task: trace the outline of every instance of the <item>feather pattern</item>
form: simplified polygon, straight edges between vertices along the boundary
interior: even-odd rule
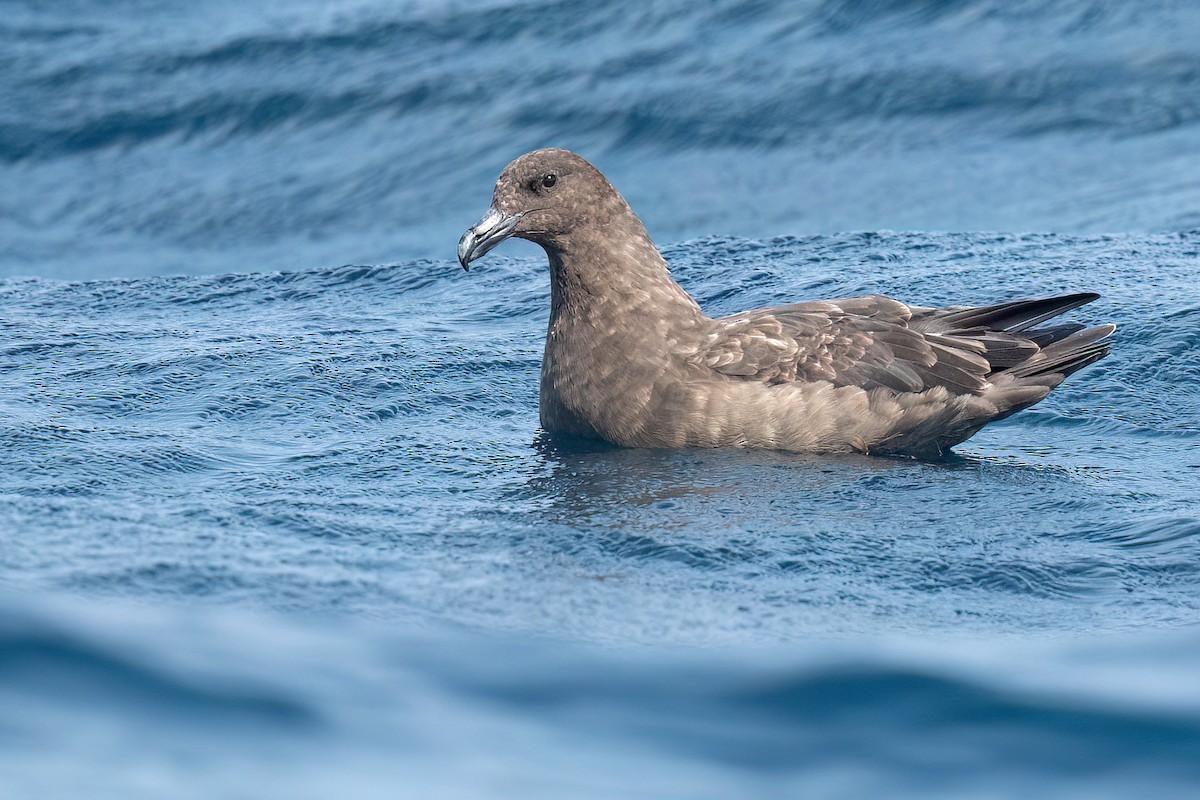
[[[827,380],[838,386],[853,386],[917,392],[940,387],[960,393],[982,394],[989,384],[989,376],[1031,358],[1040,351],[1037,334],[1024,336],[1006,331],[1007,326],[1022,326],[1049,313],[1050,308],[1073,308],[1078,296],[1072,295],[1055,302],[1042,300],[976,309],[921,310],[916,318],[911,308],[890,298],[871,296],[813,304],[798,304],[717,318],[705,346],[694,355],[694,361],[723,374],[760,380],[767,383]],[[1053,342],[1060,328],[1040,337],[1041,341]],[[967,327],[959,328],[954,320],[962,320]]]

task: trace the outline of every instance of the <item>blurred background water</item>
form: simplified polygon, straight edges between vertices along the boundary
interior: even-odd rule
[[[1200,7],[1190,3],[873,0],[783,3],[337,2],[3,2],[0,28],[0,793],[5,797],[446,797],[1194,797],[1200,789],[1200,289]],[[485,209],[495,174],[519,152],[550,144],[576,149],[600,165],[643,217],[681,282],[713,313],[807,298],[880,292],[918,303],[986,302],[1092,288],[1105,296],[1076,317],[1119,324],[1114,354],[1030,411],[984,431],[944,463],[719,451],[634,451],[548,440],[537,431],[536,385],[549,291],[542,256],[524,243],[508,244],[466,276],[452,260],[457,235]]]

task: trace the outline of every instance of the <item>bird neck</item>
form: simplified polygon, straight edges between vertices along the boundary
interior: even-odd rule
[[[612,224],[587,226],[546,246],[551,272],[551,319],[566,313],[594,318],[649,314],[654,320],[675,317],[693,321],[704,317],[699,306],[670,275],[666,263],[637,218],[632,213]]]

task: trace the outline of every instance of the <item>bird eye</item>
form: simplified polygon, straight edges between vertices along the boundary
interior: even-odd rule
[[[541,184],[543,187],[548,189],[554,187],[556,184],[558,179],[556,174],[552,173],[549,173],[542,177]]]

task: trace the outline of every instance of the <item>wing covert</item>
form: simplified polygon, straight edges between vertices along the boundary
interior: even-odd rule
[[[920,392],[940,385],[956,394],[983,392],[991,369],[982,343],[946,334],[921,333],[908,327],[913,311],[903,304],[888,298],[874,296],[844,300],[807,303],[765,309],[718,319],[706,345],[692,358],[694,362],[729,376],[777,384],[825,380],[838,386],[858,386],[865,389],[886,388],[900,392]]]

